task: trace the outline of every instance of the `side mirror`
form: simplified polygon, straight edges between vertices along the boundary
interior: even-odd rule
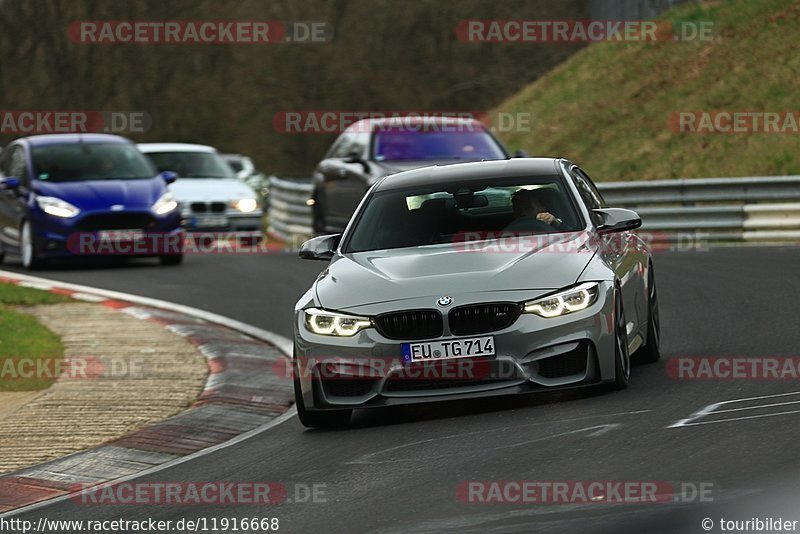
[[[341,238],[341,234],[335,234],[331,235],[326,235],[313,238],[303,243],[299,250],[299,256],[303,259],[320,260],[327,261],[332,259]]]
[[[513,157],[516,158],[522,158],[529,157],[528,153],[522,149],[518,149],[514,152]]]
[[[344,162],[349,164],[353,164],[357,163],[361,165],[365,174],[370,174],[371,169],[365,160],[361,156],[357,151],[351,151],[344,157]]]
[[[172,171],[164,171],[160,173],[160,175],[168,185],[176,181],[179,176],[178,174]]]
[[[0,181],[0,188],[7,190],[14,190],[20,187],[21,183],[20,179],[16,177],[10,176],[6,177]]]
[[[639,215],[633,210],[618,208],[605,208],[603,209],[596,209],[592,210],[599,220],[597,227],[599,233],[601,234],[621,232],[631,230],[638,228],[642,225],[642,221]]]

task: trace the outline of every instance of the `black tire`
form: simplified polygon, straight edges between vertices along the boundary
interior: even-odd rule
[[[614,314],[615,340],[615,378],[612,385],[614,390],[622,390],[627,388],[629,383],[631,366],[628,345],[627,326],[625,320],[625,316],[622,301],[621,290],[617,289],[614,295],[614,305],[615,309]]]
[[[0,264],[2,264],[5,258],[5,251],[4,251],[2,243],[0,243]]]
[[[293,365],[293,375],[294,389],[296,406],[299,420],[305,426],[309,428],[340,428],[346,426],[350,421],[352,414],[352,409],[341,410],[307,411],[305,408],[300,385],[297,368]]]
[[[648,314],[647,335],[646,344],[637,351],[636,356],[637,361],[644,363],[654,363],[659,361],[660,357],[660,319],[656,285],[652,263],[649,267],[648,282],[649,291],[648,298]]]
[[[47,264],[47,260],[40,255],[37,249],[36,243],[32,226],[28,221],[24,221],[20,229],[20,256],[23,267],[29,270],[36,270],[44,268]]]
[[[173,266],[180,265],[183,260],[183,254],[171,254],[167,255],[159,256],[159,261],[161,265],[166,266]]]

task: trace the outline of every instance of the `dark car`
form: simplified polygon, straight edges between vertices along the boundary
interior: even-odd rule
[[[367,190],[382,177],[402,171],[423,167],[472,161],[508,159],[508,152],[483,124],[476,120],[450,117],[419,117],[415,118],[392,118],[364,119],[349,126],[337,139],[314,171],[312,179],[313,190],[311,199],[313,218],[313,228],[316,233],[339,232],[343,230]]]
[[[18,253],[25,268],[40,268],[51,258],[93,253],[100,250],[113,254],[159,256],[163,264],[177,264],[181,262],[183,233],[178,203],[169,191],[167,184],[175,179],[174,173],[160,173],[130,140],[118,136],[101,134],[57,134],[34,136],[18,139],[4,149],[0,164],[0,261],[6,252]],[[148,236],[160,236],[162,244],[175,243],[170,249],[142,246]]]

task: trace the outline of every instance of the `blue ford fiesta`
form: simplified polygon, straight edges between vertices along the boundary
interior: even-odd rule
[[[33,136],[16,140],[3,149],[0,159],[0,261],[7,252],[19,254],[25,267],[31,269],[42,267],[52,258],[80,255],[111,254],[158,256],[163,264],[179,264],[182,259],[183,232],[177,202],[168,191],[167,184],[175,179],[174,173],[159,173],[130,140],[118,136],[101,134],[58,134]],[[159,236],[161,245],[154,247],[144,242],[150,236]],[[166,248],[162,243],[170,243],[174,245]]]

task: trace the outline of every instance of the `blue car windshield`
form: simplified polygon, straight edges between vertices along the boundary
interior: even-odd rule
[[[147,154],[152,161],[160,171],[169,171],[177,173],[179,177],[186,178],[235,178],[232,167],[218,154],[211,152],[201,152],[177,151],[175,152],[156,152]]]
[[[56,144],[33,147],[31,151],[33,167],[34,179],[51,182],[67,182],[97,180],[141,179],[151,178],[158,173],[148,160],[133,145],[118,143],[73,143],[71,144]]]
[[[445,126],[428,130],[416,130],[412,127],[400,127],[375,131],[373,143],[373,156],[376,161],[399,161],[454,160],[474,161],[486,159],[491,160],[503,159],[507,157],[496,141],[482,128]]]

